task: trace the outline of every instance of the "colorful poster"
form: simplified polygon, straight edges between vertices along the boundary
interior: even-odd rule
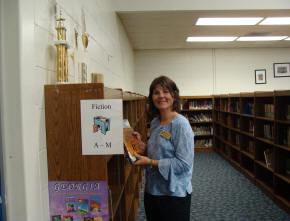
[[[124,153],[123,144],[123,116],[122,99],[101,99],[99,100],[81,100],[81,122],[82,144],[82,155],[103,155],[122,154]]]
[[[92,181],[88,182],[74,181],[51,181],[48,186],[49,190],[49,196],[50,218],[51,221],[109,221],[108,193],[108,186],[106,181]]]

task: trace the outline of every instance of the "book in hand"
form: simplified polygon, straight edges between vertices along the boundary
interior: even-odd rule
[[[131,163],[133,163],[138,160],[137,159],[136,155],[140,149],[139,142],[132,134],[135,131],[131,128],[123,128],[123,136],[125,151],[127,154],[128,158]]]

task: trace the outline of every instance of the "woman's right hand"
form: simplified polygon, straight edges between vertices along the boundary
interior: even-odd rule
[[[142,141],[142,137],[141,137],[140,133],[139,133],[135,131],[132,133],[133,137],[137,138],[135,139],[138,140],[139,146],[140,147],[138,151],[139,154],[144,154],[146,150],[146,144]]]

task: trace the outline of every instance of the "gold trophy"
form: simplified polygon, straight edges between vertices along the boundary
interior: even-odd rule
[[[64,23],[65,19],[62,17],[61,10],[58,18],[56,18],[56,22],[57,40],[55,41],[56,51],[56,61],[57,71],[56,69],[57,75],[57,83],[64,83],[68,82],[68,54],[67,50],[69,46],[66,40],[66,28],[64,27]]]
[[[83,47],[86,49],[88,46],[89,40],[89,36],[87,32],[86,33],[86,28],[85,13],[84,9],[83,7],[81,13],[82,11],[82,33],[81,40],[82,38]]]

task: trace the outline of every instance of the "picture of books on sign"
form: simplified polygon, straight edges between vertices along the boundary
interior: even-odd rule
[[[62,221],[74,221],[73,216],[69,215],[64,215]]]
[[[84,182],[80,181],[49,181],[49,197],[50,217],[50,221],[109,221],[108,191],[108,187],[107,182],[103,181],[88,181]]]
[[[100,116],[96,116],[95,118],[94,116],[93,123],[94,121],[93,128],[93,132],[96,133],[100,132],[105,135],[106,135],[107,131],[111,130],[110,129],[110,119],[105,117]]]
[[[77,212],[78,206],[77,198],[74,196],[70,196],[66,198],[65,199],[66,209],[67,213]]]
[[[134,132],[132,128],[123,128],[123,138],[124,142],[125,150],[128,156],[129,161],[132,163],[136,161],[137,160],[136,155],[140,149],[139,145],[139,141],[131,134]]]
[[[51,217],[53,218],[50,220],[55,221],[63,221],[61,219],[61,215],[56,215]]]
[[[87,199],[79,199],[78,202],[78,213],[83,214],[87,214],[89,211],[89,200]]]

